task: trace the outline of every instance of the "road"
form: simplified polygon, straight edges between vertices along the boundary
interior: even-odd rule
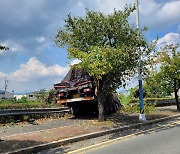
[[[110,140],[93,145],[89,146],[69,152],[71,154],[79,153],[94,154],[107,154],[111,153],[116,154],[179,154],[180,152],[180,122],[179,120],[176,124],[172,125],[167,125],[166,128],[159,128],[153,129],[139,133],[128,135],[124,137],[121,137]]]

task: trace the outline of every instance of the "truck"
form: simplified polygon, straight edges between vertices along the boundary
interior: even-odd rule
[[[97,97],[95,91],[95,86],[93,77],[91,77],[84,69],[74,68],[73,68],[69,70],[69,71],[62,81],[60,83],[54,84],[56,102],[61,104],[70,108],[73,115],[80,115],[88,113],[98,113],[98,104]],[[108,109],[108,113],[116,112],[121,106],[121,104],[119,100],[115,94],[113,98],[111,105]]]

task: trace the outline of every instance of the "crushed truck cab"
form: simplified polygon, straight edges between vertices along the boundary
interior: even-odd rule
[[[95,87],[93,78],[90,76],[89,75],[84,69],[73,68],[72,67],[65,77],[60,83],[54,84],[55,94],[57,103],[59,103],[65,106],[67,106],[72,109],[71,110],[74,115],[78,115],[89,112],[94,112],[94,113],[98,112],[98,105],[97,98],[95,94]],[[114,99],[113,101],[115,105],[113,107],[115,111],[120,107],[120,102],[117,101],[117,99]]]

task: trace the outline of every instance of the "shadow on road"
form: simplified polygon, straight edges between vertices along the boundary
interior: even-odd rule
[[[21,141],[17,140],[0,140],[0,153],[4,153],[13,151],[18,149],[23,148],[29,147],[35,145],[42,144],[42,142],[39,142],[28,140]]]
[[[137,136],[141,134],[145,135],[150,134],[154,132],[158,132],[174,128],[175,127],[180,127],[180,124],[176,123],[178,124],[174,123],[174,125],[172,122],[172,125],[168,125],[169,123],[169,121],[165,121],[163,122],[151,125],[143,126],[136,128],[131,129],[131,128],[128,129],[121,132],[110,135],[109,140],[114,139],[116,138],[125,136],[133,134]]]

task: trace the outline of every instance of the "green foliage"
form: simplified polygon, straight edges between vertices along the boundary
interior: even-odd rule
[[[54,104],[56,102],[54,93],[54,89],[50,89],[52,90],[49,90],[48,94],[46,95],[45,102],[50,104]]]
[[[15,102],[19,103],[28,103],[27,97],[26,96],[22,96],[23,97],[19,100]]]
[[[163,48],[161,52],[158,53],[158,62],[161,63],[161,72],[164,76],[164,80],[170,85],[171,85],[172,88],[173,86],[174,79],[175,79],[180,83],[180,70],[179,72],[180,68],[180,51],[177,51],[179,46],[178,44],[173,45],[172,43],[171,45],[167,45]],[[178,83],[177,85],[177,89],[179,89],[180,88],[180,84],[179,85]]]
[[[139,99],[135,99],[129,95],[130,96],[125,96],[125,102],[123,103],[123,107],[122,112],[133,113],[139,113],[140,111],[139,103]],[[144,109],[146,114],[149,113],[151,113],[155,111],[155,106],[156,102],[160,99],[154,98],[156,99],[144,99]]]
[[[131,7],[125,7],[124,11],[118,11],[114,10],[113,14],[105,15],[103,13],[91,11],[87,9],[85,17],[74,17],[69,14],[65,22],[64,29],[59,29],[55,39],[56,46],[62,47],[66,46],[68,49],[68,55],[70,59],[77,58],[82,62],[75,66],[85,69],[94,79],[96,85],[98,102],[99,103],[99,121],[101,121],[100,119],[105,119],[102,117],[104,110],[104,102],[110,102],[109,96],[119,87],[127,85],[125,81],[133,77],[137,70],[139,55],[137,48],[141,47],[143,56],[147,55],[151,52],[150,47],[142,35],[140,35],[137,29],[129,24],[128,19],[129,15],[135,10],[135,6]],[[144,65],[146,64],[144,61]]]
[[[177,89],[179,89],[180,88],[180,57],[180,51],[177,51],[179,46],[178,44],[170,44],[172,45],[167,45],[163,48],[161,52],[158,53],[158,61],[161,65],[160,71],[163,75],[164,77],[163,79],[172,87],[174,87],[174,79],[177,80],[177,81],[179,84],[177,84]]]
[[[121,112],[132,113],[139,113],[140,112],[139,107],[140,109],[139,104],[126,104],[123,108]],[[144,109],[144,110],[146,114],[151,113],[155,111],[156,111],[155,106],[152,104],[146,104],[145,102]]]
[[[171,93],[172,92],[174,92],[175,96],[176,103],[177,105],[177,109],[180,110],[180,104],[178,100],[178,91],[180,88],[180,58],[179,45],[177,44],[169,44],[171,45],[167,45],[158,52],[157,53],[152,63],[158,64],[160,65],[160,69],[159,72],[152,76],[147,78],[147,86],[151,92],[154,89],[158,91],[160,96],[164,96]],[[150,84],[152,87],[149,86],[149,82]]]
[[[144,50],[143,49],[143,54],[149,54],[148,45],[142,36],[137,37],[139,32],[128,23],[128,17],[135,9],[135,7],[126,7],[124,11],[115,11],[111,14],[107,16],[99,12],[95,12],[86,10],[86,17],[73,17],[69,14],[68,17],[65,21],[65,25],[64,29],[59,29],[55,39],[56,45],[62,47],[66,45],[68,49],[69,58],[76,58],[82,61],[78,66],[79,67],[84,68],[87,72],[97,80],[105,81],[109,85],[108,89],[112,88],[114,90],[121,85],[125,85],[125,79],[128,79],[134,75],[137,71],[138,57],[137,47],[141,46]]]
[[[118,95],[118,97],[122,105],[124,105],[128,103],[128,101],[129,103],[132,98],[130,95],[126,95],[121,93],[121,94]]]
[[[47,108],[52,107],[60,107],[60,105],[58,104],[48,104],[44,102],[36,101],[24,101],[20,100],[16,101],[12,100],[7,100],[7,99],[3,101],[0,101],[0,109],[16,109],[20,108],[18,109],[31,108],[45,108],[49,107]]]
[[[44,87],[44,89],[40,89],[40,90],[37,95],[37,97],[40,102],[44,102],[46,97],[47,93],[45,89]]]
[[[172,87],[170,83],[168,81],[164,80],[164,74],[161,70],[160,72],[151,72],[151,76],[150,74],[145,80],[145,84],[144,82],[143,86],[147,93],[147,97],[153,98],[155,97],[159,98],[163,97],[170,96],[173,91]]]
[[[2,102],[0,102],[0,109],[10,109],[25,108],[40,108],[45,106],[44,103],[43,103],[36,101],[26,101],[28,102],[16,101],[7,100]]]

